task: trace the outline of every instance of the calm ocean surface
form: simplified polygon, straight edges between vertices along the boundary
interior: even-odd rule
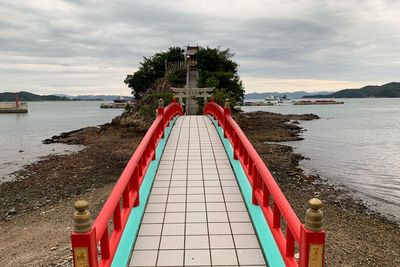
[[[400,99],[345,99],[345,105],[302,106],[284,105],[280,106],[244,107],[243,111],[250,111],[261,110],[286,114],[294,114],[313,113],[319,115],[322,119],[305,122],[301,122],[301,126],[308,130],[303,133],[304,141],[286,143],[295,147],[295,151],[311,159],[302,161],[303,167],[307,170],[318,174],[334,183],[346,185],[354,190],[377,209],[400,220]],[[50,153],[63,153],[80,149],[75,146],[70,146],[59,144],[43,145],[41,141],[54,135],[88,126],[96,126],[110,121],[122,112],[120,109],[99,109],[100,102],[29,102],[29,114],[0,114],[0,182],[5,180],[11,172],[18,170],[24,165]]]
[[[344,99],[345,105],[330,105],[296,106],[290,105],[255,107],[244,107],[243,111],[251,111],[260,110],[285,114],[293,114],[314,113],[322,118],[318,120],[301,122],[301,126],[307,130],[302,135],[305,140],[297,142],[289,142],[288,144],[294,147],[295,151],[310,159],[302,161],[302,166],[307,170],[318,174],[333,183],[345,185],[355,190],[357,194],[370,203],[374,208],[400,221],[400,99]]]
[[[41,141],[54,135],[89,126],[95,126],[109,122],[116,116],[122,113],[122,109],[100,109],[99,105],[103,102],[91,101],[77,102],[28,102],[29,113],[25,114],[0,114],[0,183],[10,177],[7,175],[19,169],[24,165],[50,153],[63,153],[78,150],[79,146],[72,146],[57,144],[43,145]]]

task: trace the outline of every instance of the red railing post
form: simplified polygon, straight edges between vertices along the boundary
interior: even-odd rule
[[[108,225],[107,225],[104,232],[101,237],[100,241],[101,259],[104,260],[110,259],[110,251],[109,234]]]
[[[113,220],[114,230],[121,230],[122,226],[121,219],[121,213],[120,204],[118,204],[115,209],[113,215]]]
[[[132,182],[131,181],[125,189],[122,196],[123,208],[124,209],[129,209],[130,207],[130,192],[132,187],[131,186]]]
[[[230,107],[230,103],[228,98],[226,99],[225,100],[224,107],[223,122],[224,136],[226,139],[227,135],[227,128],[226,121],[228,114],[229,116],[231,112]]]
[[[96,234],[95,229],[92,229],[90,219],[90,212],[88,211],[89,203],[83,200],[75,201],[74,207],[76,211],[74,213],[74,231],[71,235],[72,250],[73,256],[73,266],[77,267],[80,266],[84,266],[97,267],[98,265],[97,255]]]
[[[270,207],[270,193],[266,184],[263,184],[263,204],[261,204],[265,207]]]
[[[253,183],[252,190],[252,204],[255,205],[259,205],[256,195],[258,191],[260,183],[259,179],[260,179],[258,171],[254,165],[253,176],[253,180],[252,178]]]
[[[172,102],[174,108],[177,104],[177,103],[175,95],[172,99]],[[168,117],[167,120],[167,124],[166,126],[167,128],[170,124],[170,119],[172,119]],[[179,105],[180,107],[180,104]],[[165,129],[165,126],[164,127]]]
[[[162,130],[162,138],[164,138],[164,130],[166,123],[164,113],[164,101],[163,99],[159,99],[158,104],[158,113],[157,111],[158,116],[161,116],[162,120],[163,129]]]
[[[255,168],[255,164],[254,164],[252,159],[250,155],[248,155],[248,176],[253,177],[253,172],[254,170],[253,165]]]
[[[281,213],[280,208],[279,208],[276,200],[274,198],[273,203],[273,228],[280,228],[281,226]]]
[[[152,153],[152,160],[155,160],[156,158],[156,147],[157,139],[156,135],[153,134],[150,140],[150,144],[149,145],[151,149],[150,148],[150,153]],[[163,135],[162,137],[164,137]]]
[[[287,227],[286,230],[286,256],[288,257],[292,257],[294,256],[295,246],[295,240],[293,235],[289,227]]]
[[[234,160],[238,160],[238,154],[237,156],[238,150],[239,137],[236,131],[233,131],[233,154]]]
[[[316,198],[308,200],[308,205],[309,207],[306,213],[305,225],[301,225],[301,231],[299,259],[299,267],[324,267],[324,255],[325,235],[325,231],[322,230],[322,219],[323,215],[322,208],[322,201]]]
[[[134,205],[132,206],[136,207],[139,206],[140,202],[140,179],[139,168],[140,163],[138,163],[135,167],[135,169],[133,173],[133,189],[136,194],[136,199],[135,197]]]

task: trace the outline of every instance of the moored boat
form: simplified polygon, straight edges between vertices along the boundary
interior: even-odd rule
[[[121,97],[117,97],[119,98],[113,100],[114,103],[127,103],[133,100],[129,98],[125,98],[120,96]]]

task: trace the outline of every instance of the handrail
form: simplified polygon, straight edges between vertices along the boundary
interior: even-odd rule
[[[235,160],[239,160],[247,176],[252,189],[252,204],[259,205],[270,228],[275,241],[281,254],[286,266],[323,266],[323,258],[325,239],[325,233],[323,230],[315,231],[308,230],[307,226],[303,225],[298,218],[270,172],[257,152],[240,127],[232,117],[230,113],[229,103],[225,103],[225,108],[223,108],[212,100],[204,106],[203,113],[214,117],[224,130],[224,136],[231,142],[233,149],[233,155]],[[299,260],[297,261],[295,257],[295,242],[299,247]],[[286,228],[282,228],[281,217],[286,224]],[[309,262],[315,262],[316,265],[309,265]],[[271,201],[274,205],[271,207]]]
[[[89,217],[81,212],[88,212],[79,209],[75,214],[75,230],[71,235],[74,262],[74,266],[87,266],[93,267],[102,266],[110,266],[119,244],[123,232],[131,211],[135,207],[139,206],[139,190],[151,161],[156,158],[156,150],[159,140],[164,137],[164,130],[171,120],[177,115],[183,115],[183,108],[174,98],[173,102],[164,109],[162,102],[157,111],[157,116],[140,143],[112,190],[102,209],[91,227],[87,217]],[[100,259],[98,259],[98,244],[100,244]],[[88,224],[88,227],[82,231],[82,226]],[[109,227],[111,221],[113,226]],[[82,265],[83,261],[86,265]]]

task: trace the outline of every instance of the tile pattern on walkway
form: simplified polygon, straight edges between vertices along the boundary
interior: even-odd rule
[[[183,116],[178,119],[172,131],[162,156],[132,255],[129,266],[259,266],[266,266],[260,247],[223,145],[210,119],[205,116]]]

